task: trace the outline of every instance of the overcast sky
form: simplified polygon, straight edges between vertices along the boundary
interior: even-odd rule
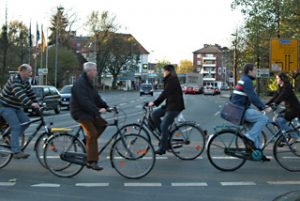
[[[162,59],[166,59],[174,63],[179,63],[180,60],[185,59],[192,60],[192,52],[203,47],[203,44],[213,44],[217,43],[223,46],[230,46],[230,42],[232,38],[231,34],[234,33],[235,29],[243,24],[243,15],[238,11],[233,11],[230,6],[232,0],[84,0],[6,0],[0,0],[0,24],[4,24],[5,8],[5,4],[7,1],[8,9],[8,21],[18,19],[29,25],[30,19],[34,28],[32,30],[35,34],[35,23],[44,24],[44,33],[49,24],[51,15],[55,13],[57,5],[61,5],[71,12],[76,12],[79,17],[79,22],[73,27],[78,29],[78,33],[86,34],[83,24],[85,23],[89,14],[93,11],[109,11],[117,17],[117,22],[123,27],[119,32],[132,34],[151,54],[150,61],[155,62]]]

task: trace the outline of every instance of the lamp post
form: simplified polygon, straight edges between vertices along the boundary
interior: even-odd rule
[[[234,75],[234,85],[238,84],[237,83],[237,59],[238,61],[237,55],[237,51],[238,35],[238,31],[237,29],[235,34],[233,34],[231,35],[235,37],[235,39],[233,44],[234,46],[233,59]]]

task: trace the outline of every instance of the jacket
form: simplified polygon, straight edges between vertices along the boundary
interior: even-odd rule
[[[292,84],[286,83],[281,87],[279,89],[273,97],[268,101],[267,105],[274,103],[277,105],[278,105],[282,102],[286,103],[285,104],[285,111],[284,116],[287,121],[291,121],[292,119],[296,117],[300,117],[300,104],[295,94],[291,85]]]
[[[89,80],[86,74],[87,73],[83,73],[80,78],[76,81],[71,90],[70,111],[72,117],[77,121],[90,120],[92,121],[100,117],[99,109],[102,108],[108,108],[108,106],[106,102],[102,100],[100,96]]]
[[[254,78],[248,75],[243,75],[240,80],[239,80],[235,89],[234,89],[230,99],[231,102],[237,105],[248,108],[252,104],[256,106],[259,110],[262,110],[266,108],[266,106],[260,99],[256,94],[254,90],[253,83]]]
[[[16,109],[20,109],[24,106],[31,106],[32,103],[37,102],[36,96],[32,90],[31,87],[30,83],[27,81],[23,81],[18,73],[9,79],[4,86],[0,94],[0,102],[3,106],[7,107],[11,107]]]
[[[162,93],[160,95],[154,102],[155,105],[158,106],[165,100],[166,100],[166,106],[165,104],[166,110],[167,111],[181,111],[185,109],[184,104],[183,95],[181,87],[178,79],[177,76],[173,76],[169,75],[164,79],[164,89]]]

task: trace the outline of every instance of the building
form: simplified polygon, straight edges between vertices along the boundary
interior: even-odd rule
[[[203,48],[200,49],[193,52],[193,64],[195,71],[203,75],[203,82],[204,86],[206,86],[211,85],[220,87],[226,82],[227,78],[227,72],[225,64],[227,60],[227,56],[224,52],[229,48],[222,48],[218,45],[211,45],[205,44]]]

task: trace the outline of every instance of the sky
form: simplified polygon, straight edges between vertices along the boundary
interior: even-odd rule
[[[29,25],[31,20],[33,28],[36,23],[43,24],[45,33],[47,27],[49,27],[51,15],[55,14],[57,5],[62,5],[68,13],[76,13],[78,17],[78,22],[73,26],[77,31],[78,35],[85,35],[88,33],[84,25],[92,11],[107,11],[116,16],[116,21],[121,27],[119,32],[132,34],[144,47],[150,53],[149,58],[150,62],[156,62],[162,60],[167,60],[173,63],[178,63],[184,59],[193,60],[193,52],[202,48],[204,44],[218,44],[222,46],[230,47],[232,38],[231,34],[243,24],[243,15],[237,10],[232,10],[230,6],[232,0],[84,0],[28,0],[24,1],[20,0],[0,0],[0,25],[4,23],[5,19],[5,6],[7,3],[8,13],[8,21],[15,20],[20,20]],[[35,34],[35,28],[31,29]]]

